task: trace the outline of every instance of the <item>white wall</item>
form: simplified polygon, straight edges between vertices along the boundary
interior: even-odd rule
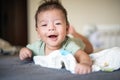
[[[80,33],[82,32],[83,28],[85,25],[94,24],[120,24],[120,0],[61,0],[64,6],[67,9],[68,13],[68,17],[70,22],[74,27],[75,25],[75,29]],[[35,25],[34,16],[40,1],[41,0],[28,0],[28,29],[29,43],[31,43],[35,41],[36,39],[37,41],[37,35],[35,29]]]

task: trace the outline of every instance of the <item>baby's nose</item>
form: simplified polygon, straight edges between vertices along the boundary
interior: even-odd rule
[[[50,25],[52,26],[49,26],[49,31],[54,31],[55,30],[55,26],[54,25]]]
[[[56,29],[49,29],[49,31],[54,31]]]

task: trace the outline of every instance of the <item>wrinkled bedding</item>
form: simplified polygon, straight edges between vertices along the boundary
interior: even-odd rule
[[[38,66],[40,65],[36,65],[31,61],[20,61],[18,57],[19,56],[0,56],[0,80],[120,80],[120,70],[115,71],[111,72],[103,72],[101,71],[97,72],[93,72],[89,74],[81,75],[73,74],[68,71],[64,69],[54,69],[42,67]]]

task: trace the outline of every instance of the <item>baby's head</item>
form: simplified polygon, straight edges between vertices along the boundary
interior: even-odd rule
[[[37,11],[36,12],[35,17],[36,27],[38,27],[37,22],[38,18],[38,14],[45,11],[56,9],[62,11],[62,15],[63,14],[66,21],[66,24],[69,25],[69,22],[67,16],[67,12],[65,8],[63,6],[59,0],[42,0],[41,2],[42,4],[39,6]],[[44,3],[42,3],[42,2],[43,2]]]
[[[44,0],[44,2],[39,6],[35,16],[36,24],[36,30],[38,34],[38,35],[46,44],[46,46],[55,47],[60,47],[60,46],[65,39],[68,32],[69,23],[67,17],[67,12],[66,10],[58,0]]]

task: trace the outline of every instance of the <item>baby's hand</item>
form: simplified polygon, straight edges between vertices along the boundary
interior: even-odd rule
[[[76,65],[75,69],[75,73],[78,74],[85,74],[90,73],[92,69],[91,66],[90,66],[86,64],[80,63]]]
[[[32,53],[30,49],[29,51],[29,49],[24,47],[24,48],[21,49],[19,54],[19,58],[22,60],[26,60],[24,59],[31,58],[32,57]]]

